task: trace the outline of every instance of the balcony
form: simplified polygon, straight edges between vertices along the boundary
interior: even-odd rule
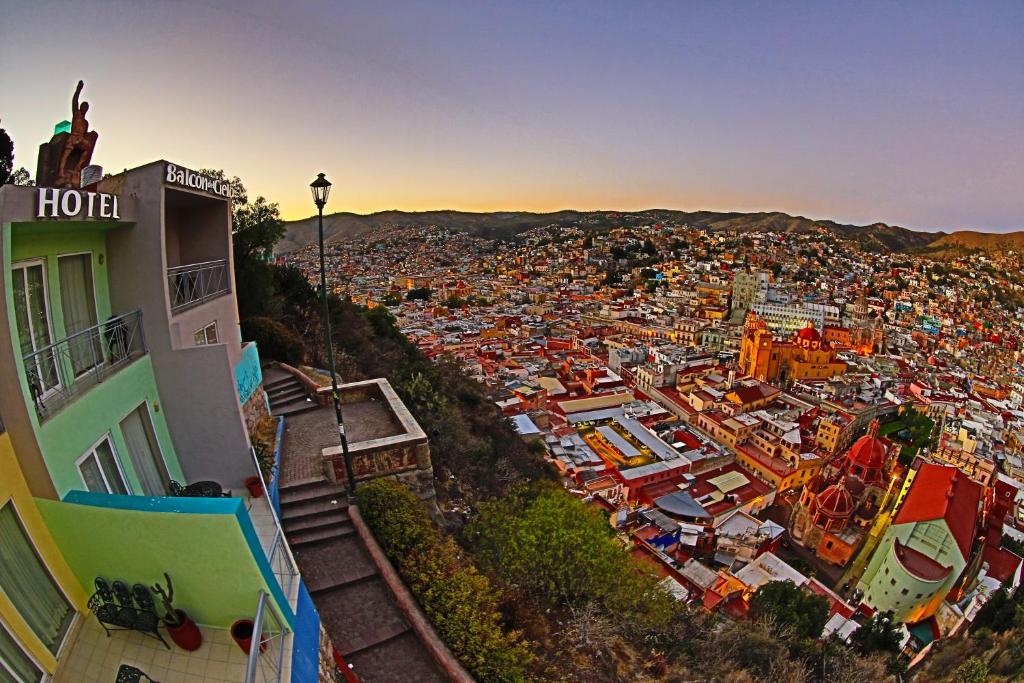
[[[172,313],[176,314],[225,294],[230,290],[228,263],[227,258],[167,268],[168,288]]]
[[[162,683],[223,681],[281,683],[292,679],[293,653],[304,641],[296,636],[313,617],[312,630],[319,634],[319,620],[297,608],[301,582],[268,498],[173,498],[112,495],[73,491],[62,501],[44,501],[40,511],[86,593],[93,591],[92,577],[99,576],[150,586],[168,572],[175,583],[175,606],[184,610],[200,627],[203,645],[193,652],[180,649],[161,626],[159,630],[168,646],[146,633],[117,629],[107,636],[93,613],[81,613],[60,655],[54,683],[103,683],[115,680],[120,665],[134,666]],[[248,655],[234,643],[228,629],[237,619],[250,619],[263,647],[251,647]],[[131,520],[143,514],[145,521]]]
[[[23,357],[27,383],[39,420],[44,421],[58,412],[62,407],[148,352],[144,339],[141,309],[126,314],[111,317],[106,321],[59,340]]]

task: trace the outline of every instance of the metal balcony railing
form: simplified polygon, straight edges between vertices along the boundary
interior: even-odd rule
[[[168,288],[172,312],[176,313],[218,297],[229,291],[229,275],[227,258],[167,268]]]
[[[253,631],[244,683],[279,683],[282,679],[286,644],[285,640],[290,632],[274,607],[266,591],[260,590],[254,620]]]
[[[141,309],[125,314],[111,317],[106,321],[59,340],[50,345],[23,356],[27,383],[40,421],[47,419],[70,401],[117,372],[122,367],[149,352],[144,339]]]

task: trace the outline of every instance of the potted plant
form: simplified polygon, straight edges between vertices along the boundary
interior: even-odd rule
[[[175,608],[173,604],[174,589],[169,575],[164,573],[167,585],[166,591],[159,583],[154,584],[153,591],[160,595],[165,611],[162,620],[170,636],[175,643],[184,650],[193,651],[202,646],[202,634],[198,627],[183,610]]]
[[[233,623],[230,629],[230,633],[233,639],[243,652],[248,655],[249,654],[255,625],[252,619],[240,619]],[[260,653],[264,652],[266,648],[266,641],[261,639],[260,646]]]
[[[253,476],[245,479],[245,484],[252,498],[260,498],[263,494],[263,488],[261,479],[257,476]]]

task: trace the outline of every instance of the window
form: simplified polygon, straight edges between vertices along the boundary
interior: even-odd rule
[[[893,586],[897,585],[896,584],[896,582],[894,578],[892,579],[890,579],[890,584]]]
[[[13,504],[7,504],[0,511],[0,588],[32,631],[51,652],[56,653],[73,619],[74,610],[36,553],[16,514]],[[3,661],[8,662],[5,643],[0,644],[5,651]],[[7,665],[18,664],[16,659]]]
[[[93,448],[88,451],[76,462],[83,481],[89,491],[105,493],[128,494],[128,489],[108,434],[101,439]]]
[[[75,377],[103,362],[103,352],[98,334],[77,334],[97,325],[98,319],[96,308],[92,268],[92,253],[58,256],[58,268],[61,302],[65,331],[68,341],[68,352]]]
[[[0,623],[0,681],[16,683],[34,683],[42,679],[43,673]]]
[[[194,339],[196,345],[205,345],[218,343],[217,326],[215,321],[195,332]]]

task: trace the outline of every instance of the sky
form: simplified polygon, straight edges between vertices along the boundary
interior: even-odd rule
[[[112,173],[162,158],[194,169],[220,168],[243,179],[251,196],[265,195],[291,220],[314,213],[308,185],[322,170],[334,184],[327,211],[458,209],[469,211],[662,208],[752,211],[772,210],[862,224],[880,221],[918,229],[1024,230],[1024,2],[687,2],[532,0],[237,2],[0,0],[0,123],[14,138],[16,161],[34,173],[37,147],[69,113],[75,83],[84,78],[91,126],[101,135],[92,161]]]

